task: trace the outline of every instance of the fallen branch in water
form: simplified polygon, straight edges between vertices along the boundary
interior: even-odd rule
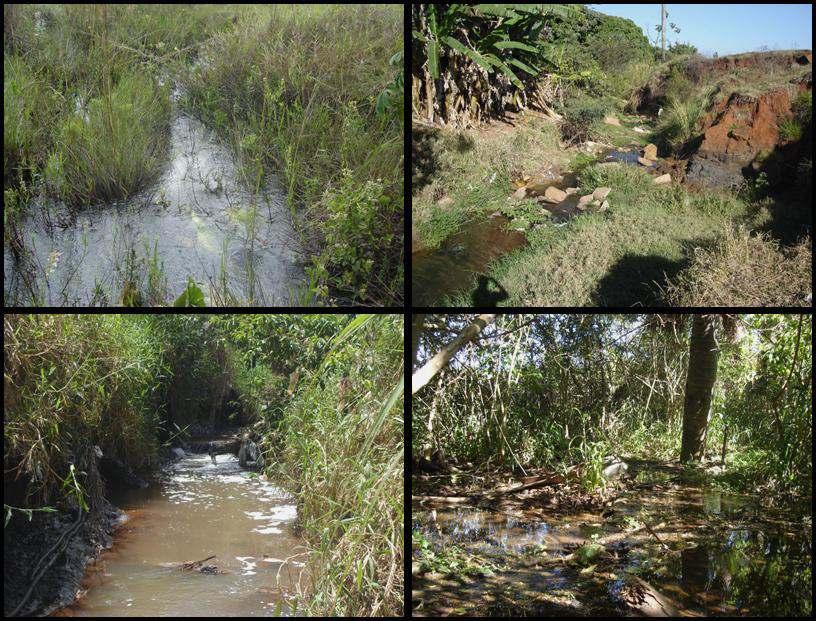
[[[179,568],[181,571],[194,569],[197,566],[211,559],[216,558],[216,555],[212,555],[204,559],[197,561],[192,561],[183,563]]]

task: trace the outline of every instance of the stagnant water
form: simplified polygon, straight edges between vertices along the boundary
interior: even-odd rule
[[[413,506],[413,531],[437,550],[454,545],[478,563],[491,562],[495,571],[486,577],[420,576],[415,579],[414,616],[454,614],[536,614],[548,616],[569,609],[576,615],[620,615],[629,613],[622,594],[629,574],[640,575],[673,599],[679,610],[695,616],[802,614],[810,600],[811,539],[809,522],[790,519],[790,513],[761,506],[758,499],[706,489],[680,488],[627,494],[624,503],[615,505],[616,517],[604,518],[598,513],[567,514],[543,519],[526,518],[478,508]],[[607,536],[606,551],[618,560],[595,573],[574,562],[560,565],[552,562],[583,545]],[[642,529],[630,534],[630,530],[642,522],[651,523],[678,552],[660,551],[651,535]],[[501,605],[494,606],[499,591],[507,594]],[[414,550],[414,561],[423,559],[425,552]],[[442,588],[446,597],[436,597]]]
[[[469,224],[463,230],[447,239],[436,249],[424,249],[412,253],[412,298],[417,305],[434,305],[444,297],[471,288],[471,302],[475,305],[495,305],[508,297],[499,284],[485,274],[491,263],[509,252],[527,244],[526,236],[522,233],[507,228],[508,219],[501,215]]]
[[[84,207],[78,211],[42,197],[32,202],[29,216],[20,224],[25,252],[22,260],[16,260],[7,242],[4,249],[4,295],[9,305],[119,305],[126,282],[133,282],[140,291],[153,291],[155,299],[142,299],[143,304],[171,303],[185,288],[190,277],[202,287],[208,305],[230,303],[262,305],[289,305],[298,303],[296,291],[303,278],[301,247],[283,191],[273,179],[256,194],[241,185],[234,156],[198,120],[179,112],[171,125],[170,148],[166,169],[156,184],[125,201]],[[148,276],[154,255],[153,285]]]
[[[304,567],[303,546],[293,531],[296,509],[291,497],[281,489],[242,470],[233,455],[218,455],[215,466],[208,455],[191,455],[173,464],[170,476],[162,485],[142,491],[128,492],[113,500],[125,512],[128,522],[118,531],[114,547],[106,553],[89,574],[85,598],[66,612],[78,616],[271,616],[292,614],[285,594],[292,593]],[[178,563],[203,559],[216,554],[216,559],[208,561],[227,573],[213,575],[177,570]]]

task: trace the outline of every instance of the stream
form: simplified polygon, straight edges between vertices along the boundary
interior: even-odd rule
[[[667,616],[711,616],[802,615],[804,601],[810,601],[811,525],[791,518],[796,514],[764,506],[759,498],[682,485],[643,483],[642,477],[634,489],[622,496],[611,516],[592,512],[558,514],[536,509],[514,515],[486,508],[413,505],[414,565],[447,550],[470,560],[477,569],[464,570],[460,560],[457,572],[414,572],[413,616],[463,615],[617,616],[634,615]],[[656,609],[634,588],[642,578],[670,604]],[[582,563],[579,547],[602,545],[600,555]],[[644,530],[643,523],[652,524],[655,536]]]
[[[156,299],[143,300],[144,304],[158,304],[175,301],[191,277],[203,289],[207,305],[250,302],[254,305],[290,305],[298,303],[297,290],[304,277],[302,267],[303,252],[283,190],[273,178],[258,194],[248,192],[240,183],[234,156],[198,120],[178,111],[170,126],[168,161],[164,172],[153,186],[123,201],[85,207],[78,211],[41,196],[32,201],[28,214],[20,224],[27,256],[16,262],[7,242],[4,248],[4,295],[8,305],[120,305],[125,281],[134,281],[142,292],[150,287],[148,274],[152,272]]]
[[[241,469],[235,455],[219,454],[215,465],[207,454],[187,456],[171,465],[169,475],[163,484],[143,490],[125,492],[111,500],[125,513],[126,521],[117,533],[114,545],[86,574],[84,599],[58,615],[83,616],[209,616],[288,616],[292,614],[286,595],[294,591],[303,568],[303,556],[284,561],[305,551],[293,530],[297,512],[292,498],[280,488]],[[214,575],[177,569],[180,563],[203,559],[212,555],[217,557],[209,562],[225,572]]]

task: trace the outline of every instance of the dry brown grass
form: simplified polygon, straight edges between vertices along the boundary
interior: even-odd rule
[[[751,235],[744,231],[732,231],[722,237],[710,249],[698,248],[694,253],[692,264],[670,283],[667,289],[666,296],[672,305],[725,307],[730,306],[807,306],[811,290],[812,266],[811,241],[806,237],[793,247],[781,249],[777,242],[764,235]]]

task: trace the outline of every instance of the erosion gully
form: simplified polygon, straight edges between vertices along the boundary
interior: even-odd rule
[[[209,455],[192,454],[172,464],[163,483],[144,490],[122,492],[111,499],[124,513],[122,525],[116,534],[114,546],[89,568],[83,586],[85,594],[75,605],[57,612],[54,616],[170,616],[290,616],[293,612],[289,602],[304,569],[304,549],[293,527],[296,516],[294,500],[279,487],[242,469],[234,455],[218,454],[214,465]],[[180,570],[180,564],[213,556],[206,564],[211,566],[213,573]]]
[[[155,255],[154,269],[161,272],[156,281],[166,280],[165,299],[157,302],[171,301],[184,291],[190,277],[204,290],[207,305],[249,300],[256,305],[289,305],[297,303],[297,290],[303,279],[303,250],[287,205],[285,191],[272,177],[256,193],[243,185],[235,157],[199,120],[177,110],[170,128],[168,158],[163,174],[151,187],[125,200],[71,209],[63,203],[40,196],[31,203],[29,213],[20,224],[24,254],[16,258],[8,242],[4,246],[4,291],[9,304],[23,306],[40,304],[60,306],[120,304],[125,282],[134,281],[140,290],[146,289],[151,261]],[[178,100],[182,92],[176,87],[172,100]],[[219,300],[209,296],[211,290],[217,291]]]
[[[659,616],[715,616],[800,615],[802,602],[810,600],[811,528],[808,518],[793,517],[810,513],[773,509],[759,496],[736,495],[681,482],[672,473],[642,471],[607,510],[551,511],[537,501],[524,502],[521,509],[498,509],[491,505],[455,506],[424,501],[412,503],[412,528],[414,534],[412,616],[482,615]],[[451,571],[423,569],[423,562],[445,552],[455,550],[461,563]],[[471,561],[466,570],[461,558]]]

